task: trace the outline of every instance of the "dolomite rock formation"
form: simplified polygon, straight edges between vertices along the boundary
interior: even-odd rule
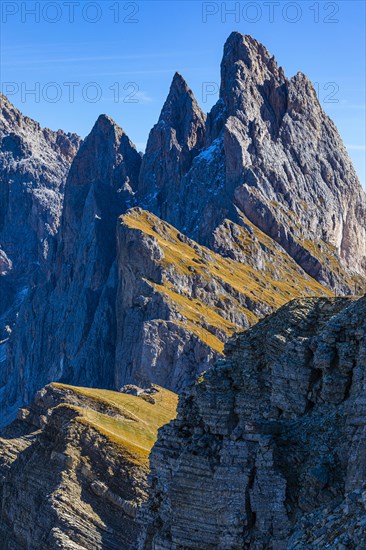
[[[69,550],[116,550],[136,548],[140,527],[136,522],[137,509],[146,498],[147,457],[148,450],[156,436],[156,429],[146,423],[146,418],[131,417],[131,408],[151,417],[158,416],[158,426],[174,416],[175,396],[153,387],[153,397],[137,388],[136,396],[56,385],[50,385],[40,391],[29,408],[20,410],[16,421],[0,432],[0,496],[2,504],[0,512],[0,545],[3,550],[16,550],[23,548],[42,550],[60,549]],[[135,431],[140,434],[141,450],[134,449],[132,442],[124,439],[124,427],[127,423],[136,425]]]
[[[125,383],[158,383],[179,391],[213,363],[231,333],[249,326],[293,297],[350,293],[359,294],[364,285],[365,223],[365,197],[334,125],[322,111],[310,83],[301,74],[288,80],[264,47],[250,37],[233,33],[225,44],[220,99],[206,119],[184,79],[176,73],[157,125],[152,130],[143,160],[121,128],[105,115],[100,117],[74,159],[67,180],[62,218],[53,224],[57,235],[46,241],[47,261],[22,285],[13,292],[11,273],[27,273],[25,263],[18,264],[4,241],[0,241],[0,280],[4,308],[13,313],[1,319],[0,352],[0,422],[4,424],[13,419],[19,406],[31,401],[36,391],[51,381],[118,389]],[[55,151],[71,160],[78,138],[45,132]],[[24,132],[36,132],[37,124],[15,113],[7,118],[19,120]],[[129,208],[142,206],[162,219],[132,210],[127,224],[117,221]],[[35,135],[36,169],[48,149]],[[18,230],[7,217],[6,232],[16,235]],[[16,155],[24,146],[8,145]],[[21,173],[23,160],[15,165],[17,174]],[[52,209],[52,201],[45,202],[47,212]]]
[[[130,382],[144,387],[154,383],[178,392],[187,385],[193,383],[198,375],[209,368],[213,360],[222,354],[224,343],[234,332],[248,327],[295,296],[331,294],[302,270],[278,245],[247,222],[240,227],[227,220],[217,238],[224,244],[229,237],[236,244],[232,248],[233,258],[224,258],[189,239],[155,216],[138,208],[131,209],[119,220],[117,245],[112,241],[113,231],[106,237],[110,220],[106,214],[94,219],[95,205],[82,209],[86,221],[78,233],[86,238],[82,241],[64,237],[72,222],[65,223],[60,232],[62,246],[58,249],[56,271],[34,289],[21,308],[17,323],[8,341],[9,361],[4,377],[2,423],[9,422],[19,407],[31,401],[35,392],[50,381],[118,389]],[[66,248],[76,242],[77,252]],[[85,154],[82,146],[76,162]],[[66,193],[65,208],[69,201]]]
[[[181,192],[181,182],[183,177],[190,169],[194,158],[204,146],[205,132],[205,116],[197,103],[192,92],[181,75],[176,73],[173,79],[169,93],[160,115],[159,120],[150,133],[141,169],[139,188],[139,201],[149,210],[173,224],[177,226],[177,208],[176,201]]]
[[[220,237],[224,243],[228,234],[235,243],[232,249],[234,259],[225,258],[196,243],[148,212],[135,207],[122,217],[118,232],[118,278],[119,284],[116,306],[117,330],[115,371],[117,389],[127,383],[135,383],[142,386],[153,382],[176,391],[181,391],[195,380],[200,373],[210,367],[212,361],[222,353],[224,343],[233,332],[247,328],[295,295],[322,295],[328,292],[311,278],[275,243],[253,228],[249,222],[241,227],[227,221]],[[242,262],[234,261],[243,255]]]
[[[173,185],[164,193],[166,180],[175,181],[174,169],[165,163],[166,150],[152,131],[144,160],[140,181],[148,181],[156,177],[155,187],[160,190],[159,204],[171,201],[175,209],[157,209],[157,213],[188,236],[201,244],[207,244],[216,250],[216,242],[212,234],[225,218],[238,221],[238,210],[259,228],[281,245],[307,273],[325,284],[343,293],[346,289],[344,273],[338,273],[340,256],[345,268],[366,276],[366,198],[341,139],[334,124],[321,108],[312,84],[301,72],[289,80],[264,46],[251,37],[233,32],[226,42],[221,67],[220,99],[208,115],[205,130],[205,147],[194,158],[190,170],[183,177],[179,185]],[[174,133],[174,123],[163,111],[164,133]],[[182,90],[181,99],[175,98],[177,106],[185,102],[186,91]],[[163,177],[155,168],[157,164],[165,165]],[[196,106],[192,112],[199,118]],[[171,190],[176,189],[174,199]]]
[[[60,130],[56,132],[41,128],[37,122],[21,114],[4,95],[0,94],[0,386],[3,377],[2,364],[5,353],[6,342],[20,306],[26,295],[36,273],[45,269],[50,262],[54,245],[54,238],[59,226],[62,209],[64,187],[68,171],[80,144],[80,138],[74,134],[66,134]]]
[[[51,381],[65,380],[76,384],[110,388],[114,388],[114,345],[116,320],[114,309],[117,284],[115,260],[116,254],[116,226],[118,216],[126,210],[133,197],[141,161],[140,156],[123,131],[110,119],[102,114],[82,145],[71,167],[66,184],[64,205],[54,262],[48,271],[40,276],[31,290],[22,308],[8,344],[6,368],[4,374],[3,402],[7,405],[1,422],[6,422],[22,404],[30,402],[36,391]]]
[[[6,271],[1,270],[1,283],[6,275],[14,280],[20,277],[25,284],[37,264],[47,260],[52,239],[58,229],[62,208],[62,200],[67,173],[80,144],[80,138],[74,134],[66,134],[60,130],[56,132],[46,129],[42,129],[38,123],[23,115],[1,94],[0,99],[0,238],[1,256],[8,258]],[[0,313],[3,313],[3,300],[1,300]]]
[[[366,539],[366,484],[365,422],[366,390],[366,297],[356,300],[346,298],[294,300],[249,330],[231,338],[226,347],[226,358],[218,361],[180,402],[177,419],[162,429],[151,456],[150,496],[141,518],[146,527],[140,542],[140,549],[247,549],[360,548]]]

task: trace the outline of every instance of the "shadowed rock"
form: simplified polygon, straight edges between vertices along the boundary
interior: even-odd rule
[[[337,547],[339,543],[357,548],[366,537],[365,510],[366,490],[365,417],[366,297],[356,301],[345,299],[321,299],[295,300],[247,331],[231,339],[226,346],[226,358],[217,362],[180,401],[178,418],[162,429],[151,456],[150,498],[140,520],[146,523],[140,549],[240,549],[244,548],[291,549]]]
[[[178,214],[176,202],[183,191],[181,187],[181,179],[189,170],[195,157],[203,146],[205,138],[205,116],[198,105],[191,90],[181,75],[176,73],[173,79],[168,96],[161,112],[158,122],[151,131],[149,137],[141,169],[139,188],[139,201],[154,213],[173,224],[177,223],[176,215]]]

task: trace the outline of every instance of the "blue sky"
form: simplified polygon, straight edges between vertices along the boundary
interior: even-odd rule
[[[76,132],[83,136],[89,132],[99,114],[106,113],[122,126],[139,149],[144,149],[149,131],[157,119],[175,71],[181,72],[192,88],[202,108],[207,112],[216,100],[219,81],[219,69],[224,41],[232,30],[250,34],[265,44],[289,77],[301,70],[316,84],[322,106],[335,122],[347,146],[361,180],[365,184],[365,3],[361,1],[262,1],[258,0],[237,2],[165,1],[145,1],[103,0],[99,2],[85,1],[1,1],[1,84],[11,101],[26,114],[38,120],[42,126]]]

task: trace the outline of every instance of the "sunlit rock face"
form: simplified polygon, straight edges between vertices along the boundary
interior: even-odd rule
[[[346,150],[335,126],[321,108],[312,84],[303,73],[299,73],[289,80],[264,46],[251,37],[234,32],[227,40],[221,65],[221,80],[220,99],[208,115],[205,127],[205,144],[194,158],[190,168],[177,185],[174,170],[163,170],[163,177],[155,167],[166,166],[166,156],[172,148],[172,140],[157,140],[157,133],[170,136],[174,134],[174,124],[163,109],[160,121],[151,134],[141,173],[141,181],[156,181],[160,204],[171,203],[172,194],[175,189],[175,199],[168,209],[152,207],[165,219],[189,236],[201,243],[216,247],[212,232],[227,218],[238,221],[242,212],[258,227],[275,240],[312,276],[341,292],[345,291],[344,278],[338,274],[335,264],[340,256],[346,269],[362,275],[366,275],[366,199]],[[196,107],[191,112],[189,120],[201,120]],[[176,104],[184,103],[188,93],[179,89],[181,98]],[[197,125],[191,124],[193,135],[197,137]],[[169,173],[170,186],[164,184]],[[193,142],[200,148],[200,139]]]
[[[107,116],[102,114],[81,146],[79,137],[41,129],[37,123],[21,115],[6,99],[2,101],[0,179],[0,423],[8,423],[20,405],[30,402],[37,390],[52,381],[118,389],[125,383],[157,383],[180,392],[221,355],[225,341],[236,331],[247,328],[294,297],[360,293],[365,283],[365,197],[335,126],[322,111],[311,83],[300,73],[289,80],[265,48],[251,37],[232,33],[224,46],[220,99],[206,118],[181,74],[175,74],[159,119],[150,134],[145,155],[139,154],[123,130]]]

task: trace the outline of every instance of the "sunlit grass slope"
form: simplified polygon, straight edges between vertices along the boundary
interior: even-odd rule
[[[77,405],[72,406],[80,414],[75,420],[95,429],[101,434],[107,437],[109,441],[118,446],[122,452],[126,452],[133,461],[147,465],[150,451],[156,440],[158,429],[175,418],[178,396],[174,393],[158,386],[154,386],[157,391],[151,397],[137,396],[113,391],[89,388],[78,387],[55,383],[54,387],[73,393],[78,398]]]
[[[271,239],[243,217],[243,222],[250,232],[241,226],[227,222],[227,226],[223,225],[222,231],[230,231],[229,224],[234,225],[238,236],[232,244],[243,257],[247,257],[248,261],[240,262],[233,259],[224,257],[186,238],[172,226],[146,211],[139,209],[133,209],[121,218],[121,223],[132,229],[137,230],[154,238],[163,252],[163,257],[159,262],[163,270],[163,283],[158,285],[152,281],[147,281],[186,319],[185,326],[215,350],[222,352],[224,343],[218,334],[225,334],[225,339],[243,328],[228,319],[227,310],[231,310],[246,318],[249,326],[255,324],[262,316],[256,312],[267,307],[267,312],[273,311],[294,298],[305,296],[332,296],[333,293],[304,272],[292,258]],[[209,303],[203,298],[192,298],[181,283],[183,277],[194,280],[196,288],[203,287],[215,280],[220,287],[225,289],[225,294],[219,295]],[[264,251],[264,266],[260,269],[256,268],[255,254],[259,254]],[[179,275],[177,284],[171,273]]]

